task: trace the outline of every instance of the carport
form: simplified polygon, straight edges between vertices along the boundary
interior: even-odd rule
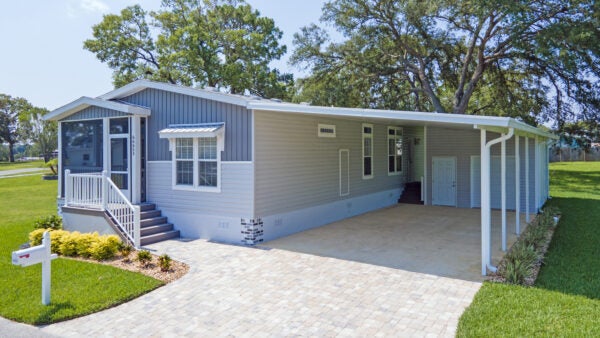
[[[481,240],[481,215],[479,209],[474,209],[406,204],[399,204],[395,206],[371,212],[285,237],[264,243],[262,246],[359,262],[417,272],[472,281],[479,281],[483,279],[480,268]],[[492,229],[491,259],[493,264],[497,265],[503,255],[501,239],[501,226],[502,214],[501,210],[491,210]],[[511,230],[507,236],[507,245],[511,246],[518,236]],[[514,220],[514,212],[508,212],[507,216]],[[525,215],[521,214],[521,220],[525,223]]]

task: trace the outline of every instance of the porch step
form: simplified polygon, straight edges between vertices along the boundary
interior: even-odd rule
[[[146,211],[155,210],[156,209],[156,205],[153,203],[143,203],[139,205],[140,207],[140,211],[142,212]]]
[[[144,203],[140,205],[140,232],[141,236],[140,243],[142,245],[146,245],[174,238],[180,238],[180,231],[174,229],[174,225],[168,222],[167,217],[162,216],[162,212],[158,209],[154,203]]]
[[[169,223],[166,223],[162,224],[143,227],[140,229],[141,235],[142,237],[155,234],[157,233],[171,231],[173,230],[173,224]]]
[[[142,218],[140,223],[142,228],[148,226],[160,224],[167,223],[167,217],[162,216],[158,216],[160,217],[156,217],[143,219]]]
[[[159,210],[153,209],[155,210],[151,210],[141,211],[140,214],[140,219],[143,220],[157,217],[161,216],[161,211]]]
[[[146,236],[142,236],[141,239],[141,245],[146,245],[155,243],[170,239],[176,238],[180,238],[180,234],[179,230],[170,230],[172,231],[162,232]]]
[[[410,182],[406,183],[402,194],[397,203],[418,204],[424,204],[421,200],[421,182]]]

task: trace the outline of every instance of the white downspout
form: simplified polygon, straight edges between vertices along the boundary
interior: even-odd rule
[[[525,204],[526,222],[529,223],[530,221],[530,206],[529,208],[530,200],[530,193],[529,180],[530,176],[529,165],[529,137],[525,135],[525,200],[526,198]]]
[[[506,251],[507,242],[507,238],[506,203],[506,139],[502,139],[501,144],[501,221],[502,251]],[[505,134],[502,134],[502,138],[504,138]]]
[[[521,202],[520,195],[520,146],[519,142],[520,138],[517,134],[515,137],[515,217],[516,215],[515,224],[515,231],[518,236],[520,232],[520,204]]]
[[[511,138],[514,134],[514,128],[509,128],[509,133],[486,143],[486,130],[482,128],[480,144],[481,148],[481,223],[482,245],[482,275],[487,275],[487,270],[494,272],[498,269],[492,265],[491,260],[491,211],[490,180],[490,150],[493,145]],[[503,175],[507,174],[504,169]]]
[[[535,158],[534,169],[535,176],[534,177],[534,193],[535,203],[534,207],[536,214],[539,210],[541,205],[541,149],[539,140],[537,136],[535,138],[534,146],[535,151],[534,154]]]

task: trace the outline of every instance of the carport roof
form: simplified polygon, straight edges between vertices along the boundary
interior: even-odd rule
[[[419,125],[426,125],[449,126],[468,128],[471,127],[487,129],[503,129],[514,128],[516,133],[535,135],[553,139],[558,139],[557,135],[529,125],[513,118],[505,117],[469,115],[406,111],[329,107],[314,106],[299,104],[259,101],[252,101],[247,104],[248,109],[263,111],[270,111],[288,113],[296,113],[321,116],[342,117],[367,120],[378,120]]]

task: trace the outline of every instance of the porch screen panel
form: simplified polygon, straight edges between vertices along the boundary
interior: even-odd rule
[[[62,122],[61,128],[62,130],[62,160],[63,170],[68,169],[73,173],[101,173],[103,169],[103,120],[87,120],[89,121],[67,122]]]

